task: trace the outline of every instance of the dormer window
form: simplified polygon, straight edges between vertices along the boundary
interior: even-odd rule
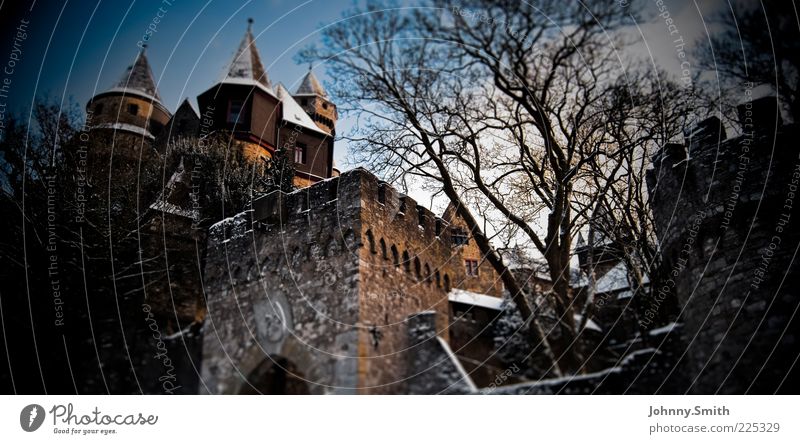
[[[128,104],[127,110],[129,114],[134,115],[138,115],[139,106],[135,104]]]
[[[228,105],[227,122],[233,124],[239,123],[242,116],[242,112],[244,104],[242,100],[230,100]]]

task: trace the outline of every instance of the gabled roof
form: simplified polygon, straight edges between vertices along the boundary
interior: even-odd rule
[[[624,262],[620,261],[595,282],[595,292],[599,294],[615,292],[622,290],[630,290],[630,284],[628,278],[628,269]],[[649,278],[646,274],[642,280],[642,284],[646,285],[650,283]]]
[[[314,74],[311,67],[309,67],[309,71],[304,77],[295,93],[298,96],[318,96],[327,98],[328,95],[321,83]]]
[[[108,92],[120,92],[141,95],[156,102],[161,102],[161,100],[149,63],[145,54],[145,49],[143,48],[132,65],[128,66],[124,74],[120,79]]]
[[[288,122],[326,135],[330,134],[318,126],[316,124],[313,120],[294,99],[287,89],[283,85],[279,83],[276,88],[276,94],[278,98],[282,103],[283,107],[283,119]]]
[[[182,102],[174,114],[177,115],[180,113],[190,113],[199,119],[199,114],[187,97]]]
[[[255,44],[255,40],[251,31],[252,19],[249,19],[246,32],[234,56],[220,80],[220,83],[256,83],[267,89],[271,88],[270,82],[261,60],[260,56]]]
[[[191,173],[185,169],[183,156],[181,157],[178,167],[173,173],[157,199],[150,205],[150,209],[190,219],[196,220],[199,214],[198,209],[193,204],[192,195]]]

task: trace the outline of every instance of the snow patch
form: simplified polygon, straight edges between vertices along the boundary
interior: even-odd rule
[[[665,326],[651,330],[647,333],[651,336],[656,336],[671,332],[675,329],[680,327],[682,324],[674,322],[670,323]]]
[[[476,293],[461,289],[455,288],[448,293],[449,301],[487,308],[499,311],[502,310],[503,299],[498,297],[491,296],[484,294]]]

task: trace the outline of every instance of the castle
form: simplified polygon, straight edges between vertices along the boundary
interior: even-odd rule
[[[278,149],[289,150],[295,166],[294,193],[276,191],[254,201],[250,210],[201,230],[194,224],[197,213],[192,207],[190,170],[182,161],[172,173],[159,196],[148,206],[140,246],[148,263],[164,262],[160,280],[148,272],[145,301],[156,317],[171,319],[167,345],[178,371],[195,382],[183,384],[205,393],[398,393],[448,390],[449,382],[433,390],[423,376],[430,369],[410,370],[425,365],[450,366],[458,386],[468,379],[467,370],[479,381],[494,379],[492,359],[486,359],[493,346],[491,330],[485,327],[501,310],[502,283],[491,266],[483,262],[480,251],[453,207],[438,216],[361,168],[340,174],[333,160],[337,108],[310,68],[294,93],[269,80],[249,26],[221,80],[197,97],[200,113],[186,99],[173,115],[162,103],[144,49],[114,87],[95,96],[86,104],[94,134],[107,133],[116,143],[115,155],[132,158],[158,151],[164,143],[182,139],[201,140],[214,132],[227,135],[255,166],[271,158]],[[419,350],[432,344],[418,344],[411,332],[432,332],[434,360],[421,362]],[[205,257],[197,259],[196,244],[206,243]],[[202,340],[198,339],[196,325],[202,325]]]
[[[295,184],[300,187],[310,185],[338,174],[333,158],[335,127],[338,116],[336,107],[310,68],[293,95],[282,84],[272,85],[264,68],[249,24],[247,30],[226,71],[217,83],[196,98],[201,111],[197,113],[187,99],[180,106],[173,116],[162,103],[145,52],[145,46],[117,83],[110,89],[94,96],[87,105],[87,112],[92,114],[92,129],[113,131],[115,135],[128,134],[140,137],[149,142],[182,137],[205,137],[212,133],[224,131],[243,148],[246,158],[255,163],[266,161],[280,148],[291,151],[296,169]]]
[[[340,173],[333,162],[338,109],[310,69],[294,93],[269,80],[249,26],[221,80],[197,97],[200,113],[186,100],[173,115],[161,102],[144,50],[116,86],[92,98],[87,105],[94,132],[107,132],[140,148],[119,154],[135,158],[166,142],[182,139],[199,140],[216,133],[228,135],[255,166],[270,159],[280,148],[289,151],[296,167],[295,192],[276,191],[253,200],[251,208],[199,231],[195,225],[187,167],[182,163],[171,173],[162,193],[149,205],[142,250],[167,262],[168,285],[148,284],[146,302],[163,316],[177,319],[166,341],[187,393],[477,393],[509,372],[496,355],[492,326],[504,309],[502,284],[493,268],[482,261],[481,253],[451,205],[440,217],[361,168]],[[756,122],[753,136],[727,139],[714,121],[705,121],[684,144],[669,144],[655,157],[648,181],[661,251],[665,259],[666,287],[652,290],[659,300],[677,296],[682,328],[654,329],[619,350],[628,351],[617,367],[572,380],[512,384],[496,393],[591,393],[714,392],[772,391],[788,370],[786,356],[798,356],[793,334],[797,269],[792,260],[798,233],[785,227],[794,217],[794,205],[780,212],[795,191],[797,154],[791,142],[796,127],[778,122]],[[587,334],[606,342],[631,298],[623,269],[611,250],[598,252],[598,288],[615,302],[587,323]],[[534,276],[527,283],[547,289],[547,279]],[[579,242],[576,254],[583,259],[589,249]],[[780,129],[773,138],[763,130],[771,124]],[[638,329],[626,322],[623,337]],[[573,283],[576,289],[585,284],[578,276]],[[782,260],[782,271],[770,266]],[[748,105],[766,109],[762,101]],[[195,245],[204,245],[201,258]],[[756,151],[774,148],[770,155]],[[517,382],[512,374],[505,383]]]

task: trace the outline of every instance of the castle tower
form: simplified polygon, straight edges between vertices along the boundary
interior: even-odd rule
[[[246,157],[251,160],[265,159],[271,157],[278,144],[278,134],[277,129],[280,101],[272,89],[270,82],[261,60],[252,31],[253,20],[249,18],[247,30],[236,51],[218,83],[199,95],[197,100],[200,108],[200,114],[204,116],[212,116],[212,130],[229,131],[235,139],[244,144]]]
[[[252,162],[267,160],[278,148],[290,152],[295,164],[295,187],[305,187],[331,177],[333,173],[333,148],[334,138],[331,131],[335,122],[335,106],[323,97],[327,95],[316,79],[309,79],[315,102],[323,110],[327,110],[326,117],[319,117],[326,126],[311,117],[300,103],[280,84],[272,85],[263,66],[252,32],[252,19],[250,19],[245,35],[220,81],[197,98],[204,121],[211,120],[211,130],[229,132],[235,140],[244,146],[245,157]],[[310,96],[303,95],[307,103]]]
[[[110,89],[94,96],[87,104],[86,109],[90,119],[90,126],[94,129],[112,129],[117,132],[128,133],[145,137],[151,140],[162,130],[171,117],[170,113],[162,103],[149,63],[146,56],[144,46],[137,56],[133,64],[129,66],[118,82]]]
[[[327,93],[319,81],[314,74],[310,65],[308,72],[302,80],[300,85],[293,96],[295,99],[320,128],[331,135],[335,135],[335,127],[338,117],[336,106],[329,98]]]
[[[800,216],[800,206],[793,205],[800,169],[797,140],[798,132],[796,125],[782,125],[777,114],[778,98],[771,97],[741,104],[739,109],[743,124],[741,135],[727,139],[722,121],[714,117],[699,123],[682,144],[667,144],[655,157],[646,179],[652,202],[654,226],[663,260],[662,269],[663,278],[640,321],[648,324],[664,310],[664,300],[674,295],[681,311],[682,335],[687,348],[680,362],[686,369],[675,374],[683,375],[694,393],[791,393],[796,391],[797,371],[791,360],[800,354],[800,341],[786,332],[798,332],[800,321],[794,316],[800,304],[800,266],[795,256],[800,242],[800,231],[786,227]],[[765,110],[757,118],[755,110]]]

